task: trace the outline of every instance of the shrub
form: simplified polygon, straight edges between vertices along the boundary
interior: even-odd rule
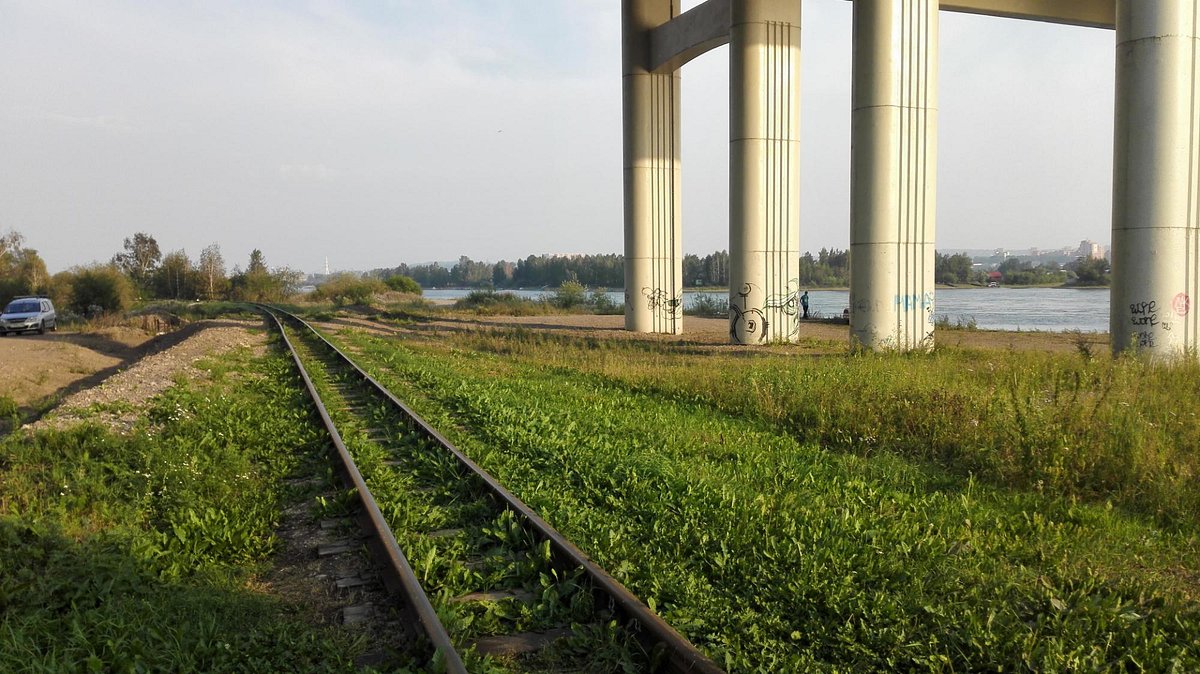
[[[687,315],[710,317],[726,317],[729,313],[728,300],[723,298],[707,294],[695,295],[690,307],[685,307],[684,313]]]
[[[99,312],[121,312],[127,310],[132,304],[135,294],[135,290],[130,279],[110,265],[94,265],[73,270],[68,281],[71,297],[69,307],[77,313],[84,315],[93,315]]]
[[[399,275],[395,275],[384,279],[384,283],[391,289],[398,292],[421,295],[423,291],[419,283],[409,276]]]
[[[543,303],[521,298],[511,293],[498,293],[490,289],[472,290],[466,297],[455,302],[454,308],[468,310],[481,315],[536,315],[545,311]]]
[[[582,306],[587,303],[587,290],[585,286],[578,281],[573,273],[570,278],[562,283],[550,298],[551,304],[561,309],[570,309]]]
[[[321,285],[310,296],[315,301],[330,301],[339,306],[365,304],[377,293],[385,292],[388,286],[378,279],[370,278],[361,278],[352,274],[340,274],[334,276]]]
[[[600,290],[596,290],[591,292],[587,299],[587,305],[597,314],[620,314],[624,312],[624,304],[617,302],[610,298],[606,292]]]

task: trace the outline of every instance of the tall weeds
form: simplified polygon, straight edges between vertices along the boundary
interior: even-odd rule
[[[865,456],[886,452],[934,462],[953,472],[976,477],[1001,486],[1111,503],[1154,518],[1163,525],[1192,527],[1200,510],[1200,417],[1200,364],[1159,365],[1131,358],[1086,357],[1080,354],[1023,353],[942,347],[933,353],[809,357],[768,351],[748,357],[743,351],[697,353],[656,342],[621,339],[578,339],[523,331],[455,335],[456,343],[591,374],[639,391],[699,402],[725,413],[775,422],[801,440]]]

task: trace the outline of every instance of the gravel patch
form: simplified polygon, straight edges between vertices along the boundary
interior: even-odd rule
[[[256,355],[264,353],[267,347],[267,335],[251,333],[250,328],[261,328],[261,322],[223,320],[201,323],[195,334],[169,348],[139,360],[128,368],[109,377],[97,386],[74,393],[39,421],[26,427],[32,432],[52,428],[61,429],[86,421],[98,422],[119,433],[126,434],[135,426],[147,402],[174,384],[180,376],[194,381],[207,375],[194,365],[199,360],[241,348],[251,348]]]

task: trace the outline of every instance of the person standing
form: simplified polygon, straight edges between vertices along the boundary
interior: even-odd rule
[[[807,320],[809,316],[809,296],[808,291],[804,291],[800,297],[800,302],[803,313],[802,318]]]

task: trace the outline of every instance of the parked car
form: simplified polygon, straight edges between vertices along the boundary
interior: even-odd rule
[[[5,336],[12,332],[35,331],[41,335],[48,329],[54,332],[57,328],[57,314],[50,299],[42,297],[18,297],[9,303],[0,315],[0,336]]]

